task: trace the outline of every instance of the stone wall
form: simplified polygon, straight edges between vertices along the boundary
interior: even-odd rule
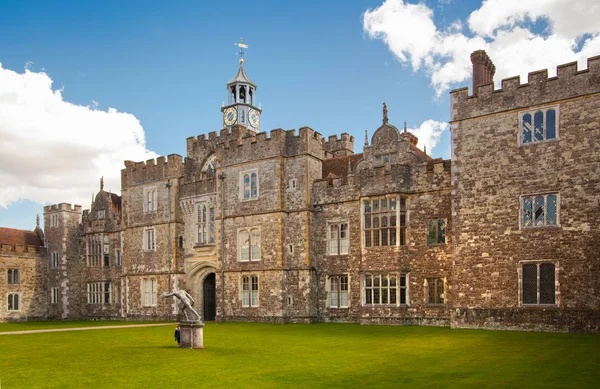
[[[29,246],[0,244],[0,322],[7,321],[40,320],[45,318],[46,314],[47,301],[45,249],[39,247]],[[19,298],[19,311],[8,311],[8,294],[17,294]],[[19,284],[8,284],[8,269],[19,271]]]
[[[518,79],[503,80],[503,90],[493,91],[487,87],[480,88],[477,97],[466,97],[466,90],[452,92],[452,163],[454,268],[453,273],[453,326],[460,327],[591,331],[598,326],[598,315],[591,313],[600,308],[600,263],[598,259],[600,231],[600,216],[593,210],[598,208],[598,192],[600,188],[600,163],[597,157],[600,153],[600,77],[600,57],[588,60],[588,69],[576,72],[576,63],[558,67],[558,77],[548,79],[546,72],[529,73],[529,84],[518,86]],[[556,303],[549,306],[523,306],[520,294],[520,267],[526,261],[543,261],[555,264],[557,270],[555,283]],[[558,113],[556,139],[522,145],[519,141],[520,122],[519,111],[554,106]],[[554,193],[559,195],[558,226],[524,228],[521,224],[521,196]]]

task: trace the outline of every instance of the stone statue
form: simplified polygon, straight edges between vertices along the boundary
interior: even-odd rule
[[[388,123],[388,111],[386,103],[384,101],[383,106],[383,123]]]
[[[201,318],[197,311],[193,307],[195,301],[189,293],[184,290],[178,290],[174,288],[171,293],[164,293],[159,297],[166,298],[172,296],[176,297],[182,302],[179,308],[179,312],[185,314],[186,320],[190,321],[188,316],[187,311],[188,310],[192,312],[196,315],[196,321],[201,321]]]

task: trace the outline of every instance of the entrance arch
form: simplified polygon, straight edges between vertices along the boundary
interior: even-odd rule
[[[216,269],[214,261],[200,260],[194,258],[190,259],[186,258],[185,263],[186,283],[190,290],[190,294],[195,298],[196,304],[195,308],[202,317],[203,321],[214,321],[216,318]]]
[[[206,276],[203,282],[203,315],[204,321],[214,321],[216,317],[216,292],[215,294],[216,280],[215,273],[211,273]]]

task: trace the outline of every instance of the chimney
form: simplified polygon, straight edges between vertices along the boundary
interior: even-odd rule
[[[493,83],[493,77],[495,73],[495,67],[493,63],[487,54],[484,50],[476,50],[471,55],[471,60],[473,67],[472,82],[473,80],[473,95],[477,95],[478,88],[479,86],[491,83]]]

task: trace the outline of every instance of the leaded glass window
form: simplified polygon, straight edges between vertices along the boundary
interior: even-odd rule
[[[558,225],[558,194],[542,194],[544,195],[522,196],[521,201],[521,226],[524,228],[534,227],[553,226]]]
[[[407,304],[407,291],[406,274],[399,274],[400,284],[398,286],[398,274],[394,273],[387,274],[377,274],[379,275],[368,274],[364,276],[363,291],[363,300],[365,305],[394,305],[403,304]]]
[[[397,208],[398,200],[396,197],[365,200],[363,203],[363,221],[364,241],[365,247],[384,246],[396,246],[398,241],[399,236],[400,245],[405,245],[406,215],[406,199],[400,198],[400,209]]]
[[[428,225],[428,244],[431,245],[446,244],[446,232],[445,219],[432,219],[434,220],[429,220]]]
[[[557,128],[557,117],[558,107],[550,107],[521,113],[520,118],[520,144],[538,143],[557,138],[558,133]]]

